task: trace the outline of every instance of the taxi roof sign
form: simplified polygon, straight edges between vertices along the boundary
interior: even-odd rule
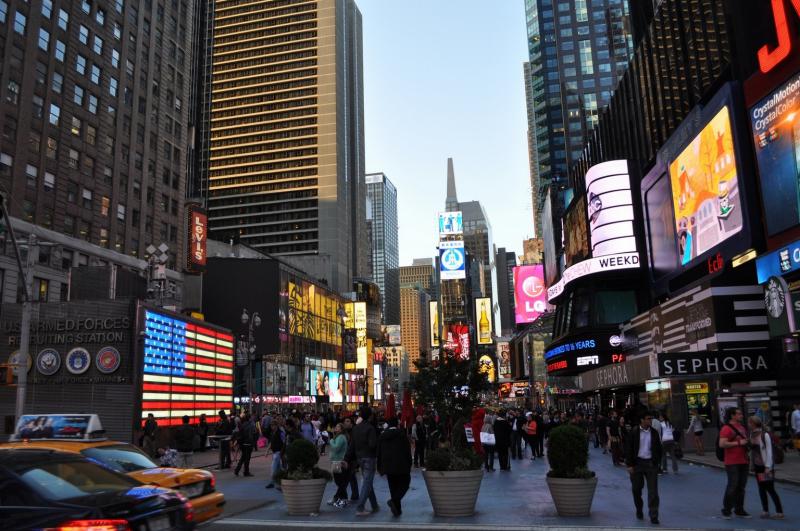
[[[23,415],[18,421],[15,432],[9,440],[14,441],[25,439],[70,440],[95,440],[106,432],[103,429],[98,415],[94,414],[44,414],[42,415]]]

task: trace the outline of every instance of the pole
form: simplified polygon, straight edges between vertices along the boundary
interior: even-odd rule
[[[25,285],[25,299],[23,303],[21,320],[20,347],[18,352],[17,363],[18,370],[17,377],[17,389],[15,414],[17,420],[23,416],[26,396],[27,378],[27,364],[30,336],[30,328],[32,308],[32,304],[30,292],[30,287],[33,281],[33,267],[37,258],[38,248],[35,235],[31,232],[29,239],[27,257],[27,270],[23,278]]]

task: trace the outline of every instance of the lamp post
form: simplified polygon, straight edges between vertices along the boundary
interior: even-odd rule
[[[247,309],[243,309],[243,312],[240,318],[242,324],[247,327],[247,344],[243,347],[246,349],[247,361],[247,392],[249,400],[249,412],[252,413],[253,393],[253,367],[254,355],[256,350],[255,339],[255,328],[261,327],[261,319],[258,312],[253,312],[252,317],[248,314]]]

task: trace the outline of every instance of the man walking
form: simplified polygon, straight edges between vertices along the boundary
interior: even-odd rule
[[[193,454],[194,444],[193,446],[195,432],[193,427],[189,423],[191,418],[187,415],[182,416],[182,425],[178,427],[175,433],[175,447],[179,455],[178,464],[178,468],[191,468],[191,458]]]
[[[511,451],[511,459],[522,459],[522,427],[524,423],[521,418],[521,416],[516,410],[509,410],[509,422],[512,430]]]
[[[225,410],[219,410],[219,420],[216,425],[215,435],[220,436],[219,443],[219,470],[230,468],[231,464],[230,451],[230,438],[233,429],[231,421],[226,414]]]
[[[236,439],[241,448],[241,456],[233,474],[238,475],[243,466],[244,472],[243,476],[248,477],[252,477],[249,467],[252,452],[256,439],[256,430],[255,425],[252,420],[249,413],[246,412],[242,414],[242,419]]]
[[[649,516],[652,524],[658,524],[659,497],[658,492],[658,465],[661,461],[662,447],[659,435],[651,426],[653,415],[646,412],[640,419],[640,425],[632,430],[626,441],[626,462],[631,479],[633,496],[637,519],[644,519],[642,493],[645,482],[647,483]]]
[[[357,508],[356,516],[365,516],[372,514],[365,509],[368,498],[371,505],[373,513],[378,512],[379,508],[373,488],[374,475],[376,467],[377,447],[377,432],[372,423],[372,409],[368,406],[362,406],[357,424],[353,429],[352,445],[363,476]]]
[[[398,422],[396,416],[388,419],[388,427],[379,437],[377,452],[377,467],[380,474],[387,476],[391,499],[387,502],[394,516],[400,516],[402,512],[401,502],[410,485],[411,455],[410,445],[406,433],[398,428]],[[418,423],[421,423],[421,417],[418,417]]]
[[[156,441],[156,437],[158,429],[158,424],[153,414],[149,413],[147,419],[144,424],[142,442],[143,450],[151,457],[155,457],[157,448]]]
[[[425,467],[425,448],[427,444],[427,428],[423,421],[423,416],[416,416],[416,422],[412,427],[412,438],[415,442],[414,453],[414,466],[418,468],[420,466]]]
[[[744,509],[745,490],[749,471],[749,461],[748,454],[749,446],[747,430],[742,423],[744,417],[740,408],[731,407],[726,410],[727,421],[720,431],[719,440],[719,446],[724,450],[724,463],[728,479],[723,502],[722,517],[730,520],[732,509],[736,516],[743,518],[750,518],[750,516]]]
[[[511,442],[511,428],[505,418],[505,411],[501,410],[494,422],[495,444],[495,449],[497,453],[501,471],[510,471],[509,454],[509,449]]]

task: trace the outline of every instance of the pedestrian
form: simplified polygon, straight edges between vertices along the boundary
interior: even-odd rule
[[[209,427],[207,419],[206,414],[200,414],[197,432],[199,437],[199,450],[204,451],[208,445],[207,440],[209,429]]]
[[[178,458],[179,468],[190,468],[191,466],[194,444],[195,430],[190,424],[190,418],[187,414],[182,417],[182,425],[177,428],[174,436],[175,440],[174,446],[178,453]]]
[[[244,472],[243,476],[248,477],[252,477],[249,467],[253,448],[256,442],[256,429],[249,413],[244,411],[241,416],[241,420],[236,437],[236,441],[241,449],[241,456],[234,471],[234,475],[238,476],[241,469],[244,467]]]
[[[613,465],[616,466],[623,464],[623,459],[622,442],[620,432],[620,420],[617,415],[616,411],[613,411],[607,425],[607,437]]]
[[[410,487],[411,453],[409,441],[405,431],[398,428],[398,422],[396,418],[389,418],[387,428],[379,437],[377,452],[377,465],[378,471],[382,476],[386,474],[390,493],[390,498],[387,503],[395,517],[402,515],[402,499]]]
[[[666,475],[667,471],[667,456],[669,455],[672,460],[672,469],[674,474],[678,474],[678,459],[676,456],[676,447],[678,443],[676,441],[674,435],[675,430],[666,413],[662,411],[659,415],[662,429],[661,434],[661,438],[663,450],[662,454],[661,469]]]
[[[366,503],[369,499],[373,513],[378,512],[379,508],[373,486],[377,454],[377,431],[373,424],[373,416],[371,408],[365,405],[361,407],[359,418],[356,425],[353,429],[353,435],[352,440],[354,451],[362,473],[362,484],[360,488],[360,495],[358,502],[356,516],[366,516],[372,513],[366,512]]]
[[[219,419],[216,425],[215,434],[219,437],[219,470],[230,468],[231,464],[230,449],[230,439],[233,428],[232,424],[225,411],[226,410],[219,410]]]
[[[762,508],[761,518],[770,518],[768,496],[772,498],[776,511],[774,519],[783,519],[784,517],[781,501],[775,489],[775,475],[772,438],[764,429],[761,419],[756,416],[751,416],[748,421],[750,432],[750,441],[753,466],[756,477]]]
[[[316,446],[317,444],[317,435],[318,431],[312,422],[310,413],[305,413],[299,427],[300,434],[303,438],[307,440]]]
[[[418,414],[416,421],[412,427],[412,438],[414,441],[414,467],[425,467],[425,451],[427,443],[427,427],[423,420],[422,416]]]
[[[524,419],[517,410],[510,410],[509,423],[512,429],[511,452],[511,459],[522,459],[522,449],[523,431]]]
[[[269,489],[275,487],[275,480],[282,467],[282,456],[285,445],[285,435],[277,420],[273,420],[270,425],[268,430],[265,435],[268,439],[269,448],[272,453],[272,460],[270,477],[270,481],[265,488]]]
[[[344,432],[344,425],[338,422],[333,429],[333,438],[329,441],[330,451],[331,470],[337,489],[332,500],[328,503],[338,508],[344,508],[347,503],[347,486],[349,478],[348,468],[348,464],[345,458],[348,448],[348,443],[347,436]]]
[[[345,456],[345,460],[347,463],[347,481],[349,484],[351,490],[350,501],[356,501],[360,498],[359,494],[358,481],[356,473],[358,468],[358,460],[357,460],[352,442],[352,432],[354,427],[352,419],[349,417],[344,419],[343,423],[344,431],[348,441],[348,449]]]
[[[744,518],[751,518],[744,508],[745,491],[749,470],[749,461],[747,453],[749,444],[749,439],[746,429],[742,423],[744,417],[741,409],[732,406],[726,412],[727,421],[720,431],[719,440],[719,446],[724,450],[724,462],[727,475],[727,483],[723,502],[722,517],[730,520],[732,510],[735,515]]]
[[[791,414],[791,425],[793,441],[794,447],[800,451],[800,402],[795,404],[794,405],[794,410]]]
[[[686,431],[687,436],[690,432],[693,436],[693,441],[697,455],[702,457],[704,454],[704,450],[703,435],[704,431],[703,420],[699,414],[697,409],[690,410],[691,418],[689,425]]]
[[[530,461],[535,461],[537,455],[536,446],[536,438],[538,430],[538,425],[531,412],[526,413],[525,434],[525,439],[531,451]]]
[[[495,450],[497,453],[501,471],[510,471],[509,454],[509,449],[511,442],[511,429],[505,417],[505,411],[501,410],[498,414],[494,422]]]
[[[481,446],[484,452],[484,464],[486,471],[495,471],[494,464],[496,441],[494,429],[494,424],[495,418],[490,411],[487,411],[484,417],[483,424],[480,432]]]
[[[632,430],[627,438],[626,451],[626,462],[630,476],[637,519],[644,519],[642,493],[645,483],[647,484],[648,498],[648,509],[651,523],[659,524],[658,465],[661,461],[662,444],[658,434],[651,426],[653,414],[645,413],[640,418],[640,424]]]
[[[596,424],[597,428],[596,435],[598,439],[599,444],[603,450],[603,454],[606,454],[608,451],[608,435],[607,431],[608,425],[608,417],[602,413],[597,416]]]
[[[143,427],[142,447],[147,454],[151,457],[156,457],[157,453],[156,442],[156,438],[158,430],[158,424],[153,414],[149,413]]]
[[[538,413],[536,413],[533,418],[536,423],[536,432],[534,435],[534,449],[536,453],[536,457],[540,458],[540,459],[544,457],[544,446],[543,421],[542,416]]]

